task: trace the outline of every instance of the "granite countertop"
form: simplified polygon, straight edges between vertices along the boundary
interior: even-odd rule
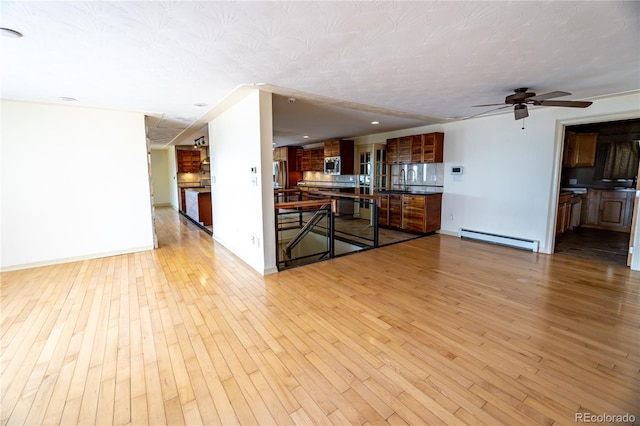
[[[184,189],[187,191],[191,191],[201,193],[210,193],[211,191],[211,187],[186,187],[182,189]]]

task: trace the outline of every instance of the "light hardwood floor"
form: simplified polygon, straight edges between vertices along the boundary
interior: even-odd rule
[[[614,415],[630,413],[640,418],[639,397],[640,274],[629,269],[561,256],[544,255],[435,235],[261,277],[195,226],[169,209],[158,209],[159,250],[5,273],[1,277],[1,424],[9,424],[319,424],[509,424],[574,424],[576,412]]]

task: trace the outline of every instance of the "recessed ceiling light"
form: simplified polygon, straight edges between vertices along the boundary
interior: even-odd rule
[[[308,135],[304,135],[303,137],[304,139],[308,139],[310,137]]]
[[[3,37],[12,38],[19,38],[23,37],[23,34],[15,30],[14,30],[7,28],[2,27],[1,29],[0,27],[0,33]]]
[[[371,124],[373,125],[377,125],[381,123],[378,121],[372,121]]]
[[[209,105],[205,103],[204,103],[195,103],[194,106],[199,107],[205,107]]]
[[[75,102],[78,100],[75,98],[70,97],[66,97],[62,96],[64,97],[59,97],[60,100],[67,102]]]

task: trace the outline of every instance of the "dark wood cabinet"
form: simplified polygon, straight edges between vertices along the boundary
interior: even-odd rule
[[[390,194],[389,197],[389,227],[402,228],[402,195],[398,194]]]
[[[336,140],[334,141],[328,141],[324,143],[324,157],[340,157],[341,161],[341,175],[350,175],[354,173],[354,151],[355,145],[353,140]],[[324,168],[324,161],[323,166]]]
[[[176,151],[178,173],[196,173],[200,172],[201,168],[201,150],[187,150],[181,149]]]
[[[301,164],[301,171],[324,171],[324,148],[311,148],[309,149],[303,149],[301,155],[302,159]]]
[[[386,147],[387,151],[387,163],[392,164],[408,164],[431,163],[443,163],[444,133],[435,132],[433,133],[394,138],[388,139]]]
[[[411,152],[410,163],[419,163],[423,162],[423,145],[424,135],[413,135],[411,143]]]
[[[417,232],[425,232],[425,218],[426,214],[425,207],[426,202],[425,200],[425,196],[417,195],[402,195],[402,229]]]
[[[441,212],[442,194],[386,194],[381,197],[380,208],[378,218],[378,225],[383,226],[397,228],[419,233],[425,233],[434,232],[440,229],[441,225]]]
[[[423,158],[422,162],[427,163],[442,163],[443,161],[444,133],[438,132],[423,135]]]
[[[381,226],[389,226],[389,195],[382,195],[379,202],[378,223]]]

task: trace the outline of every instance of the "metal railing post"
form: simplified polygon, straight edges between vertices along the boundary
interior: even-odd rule
[[[378,210],[377,201],[375,198],[373,201],[373,220],[374,224],[373,231],[374,235],[373,236],[373,247],[377,249],[379,243],[378,238]]]
[[[335,244],[334,213],[336,202],[337,201],[333,200],[329,206],[330,211],[329,212],[329,255],[332,259],[335,255]]]

